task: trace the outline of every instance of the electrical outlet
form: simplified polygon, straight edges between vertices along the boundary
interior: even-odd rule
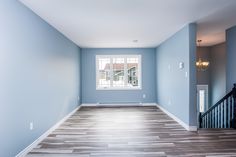
[[[146,97],[146,94],[143,94],[143,99],[147,98]]]
[[[171,100],[168,100],[168,104],[170,107],[171,103]]]
[[[34,129],[34,125],[33,122],[30,122],[30,130],[33,130]]]
[[[78,96],[78,101],[80,101],[80,96]]]

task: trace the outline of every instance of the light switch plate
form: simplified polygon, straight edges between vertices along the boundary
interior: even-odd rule
[[[179,65],[179,69],[183,69],[184,67],[184,62],[180,62]]]
[[[33,130],[34,129],[34,125],[33,122],[30,122],[30,128],[28,129]]]

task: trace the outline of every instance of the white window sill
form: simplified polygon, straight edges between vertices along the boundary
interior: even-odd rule
[[[96,90],[142,90],[142,88],[140,87],[134,87],[130,88],[128,87],[118,88],[114,88],[116,87],[112,88],[108,87],[108,88],[101,87],[97,87]]]

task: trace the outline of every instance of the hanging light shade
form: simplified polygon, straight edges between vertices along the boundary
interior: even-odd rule
[[[202,71],[204,71],[208,69],[210,63],[208,62],[210,61],[203,61],[200,57],[196,63],[197,70]],[[200,46],[200,42],[203,40],[197,40],[198,44],[199,48]]]
[[[202,61],[202,60],[200,57],[199,59],[196,63],[197,68],[199,71],[203,71],[207,70],[208,67],[210,63],[208,62],[210,61]]]

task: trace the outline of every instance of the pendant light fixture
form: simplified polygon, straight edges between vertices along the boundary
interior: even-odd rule
[[[208,62],[210,61],[204,61],[199,57],[197,62],[196,63],[197,70],[202,71],[206,71],[208,68],[210,63]],[[202,40],[198,40],[197,39],[198,47],[200,47],[200,44]]]

